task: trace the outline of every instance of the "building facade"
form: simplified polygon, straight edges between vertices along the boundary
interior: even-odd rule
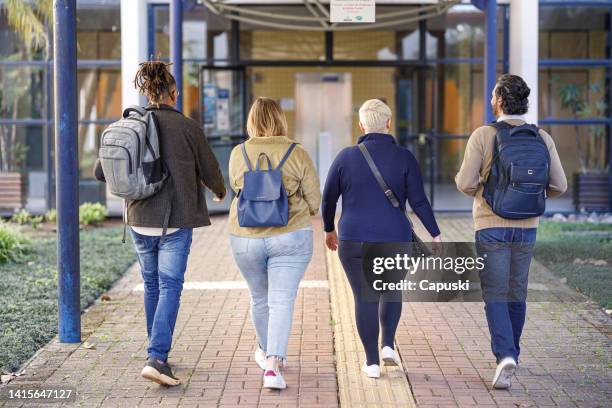
[[[485,106],[489,103],[484,92],[485,15],[467,0],[426,18],[370,29],[362,26],[349,30],[293,29],[282,24],[270,26],[252,18],[236,21],[214,13],[202,3],[184,1],[183,24],[183,112],[202,124],[222,165],[226,169],[230,149],[244,138],[244,121],[249,104],[257,95],[278,99],[287,116],[290,136],[304,144],[316,163],[323,179],[335,153],[358,138],[357,109],[366,98],[382,98],[394,109],[393,131],[400,143],[410,148],[419,160],[430,197],[436,210],[468,211],[472,203],[455,190],[453,179],[461,162],[467,138],[472,130],[483,124]],[[610,84],[612,77],[612,1],[539,1],[511,0],[497,5],[497,73],[511,72],[526,75],[533,90],[531,118],[554,136],[572,190],[562,199],[550,202],[550,211],[573,211],[574,173],[595,172],[608,176],[610,156]],[[134,67],[146,58],[170,59],[169,5],[162,1],[132,0],[78,0],[79,159],[81,174],[81,201],[105,201],[111,210],[120,210],[120,203],[93,180],[92,170],[102,129],[120,116],[122,105],[142,102],[131,84]],[[18,89],[0,102],[0,127],[26,147],[23,167],[29,178],[28,209],[38,213],[53,204],[53,116],[50,53],[25,51],[17,35],[8,28],[4,16],[0,15],[0,80],[3,91],[12,87]],[[299,2],[237,1],[238,15],[248,17],[275,14],[303,17],[306,22],[312,13]],[[377,15],[417,11],[433,2],[403,1],[377,1]],[[227,203],[210,205],[217,210],[226,209]],[[533,75],[524,71],[533,66]]]

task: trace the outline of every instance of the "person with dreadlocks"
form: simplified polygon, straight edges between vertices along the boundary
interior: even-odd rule
[[[168,386],[180,385],[180,380],[174,376],[167,361],[178,313],[185,272],[192,239],[193,228],[211,225],[203,189],[207,186],[215,195],[217,200],[222,200],[226,194],[225,183],[217,161],[200,126],[175,109],[178,92],[175,80],[168,68],[169,64],[158,61],[141,63],[134,81],[135,87],[150,101],[146,109],[153,112],[158,126],[161,156],[170,176],[159,192],[146,199],[127,201],[127,221],[138,258],[144,283],[144,299],[148,340],[148,359],[141,373],[144,378]],[[165,235],[163,231],[165,211],[169,203],[171,210]],[[95,177],[104,182],[102,167],[98,161],[95,168]]]

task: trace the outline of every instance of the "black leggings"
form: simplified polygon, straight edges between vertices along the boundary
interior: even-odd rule
[[[338,251],[339,257],[353,292],[355,305],[355,316],[358,333],[365,350],[368,365],[380,364],[378,347],[379,325],[382,329],[382,347],[387,346],[394,348],[394,338],[401,314],[402,306],[401,299],[397,299],[397,293],[388,293],[382,294],[374,291],[368,286],[362,273],[362,242],[352,241],[340,241]]]

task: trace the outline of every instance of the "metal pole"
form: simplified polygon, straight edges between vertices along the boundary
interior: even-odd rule
[[[608,170],[609,198],[608,211],[612,211],[612,135],[612,128],[609,123],[607,127],[608,139]],[[612,6],[609,10],[609,16],[607,24],[607,38],[608,44],[607,57],[608,59],[612,58]],[[608,74],[607,89],[609,101],[608,104],[608,116],[612,116],[612,66],[608,66]]]
[[[59,305],[59,341],[66,343],[81,342],[80,301],[79,229],[78,206],[78,184],[79,180],[78,163],[77,118],[77,64],[76,41],[76,0],[54,0],[54,84],[55,112],[55,152],[57,216],[58,237],[57,242],[57,254]]]
[[[492,123],[495,119],[492,108],[489,102],[496,82],[496,76],[497,54],[496,45],[497,41],[496,37],[497,31],[497,0],[486,0],[485,9],[486,22],[485,23],[486,38],[485,43],[484,74],[484,98],[485,114],[484,118],[486,123]]]
[[[48,210],[55,208],[55,194],[53,164],[53,132],[52,109],[53,88],[52,55],[53,55],[52,46],[53,42],[51,28],[52,22],[50,18],[46,23],[47,41],[47,48],[45,58],[44,79],[45,105],[44,109],[45,127],[45,162],[46,184],[45,194],[46,208]]]
[[[183,62],[182,58],[183,20],[183,5],[182,0],[171,0],[170,19],[171,44],[170,51],[170,57],[172,64],[172,72],[176,81],[176,86],[179,93],[177,100],[176,106],[179,111],[182,111],[183,107],[183,100],[182,96],[183,86]]]

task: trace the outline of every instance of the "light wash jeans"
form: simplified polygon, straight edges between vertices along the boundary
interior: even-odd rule
[[[313,234],[312,229],[308,228],[265,238],[249,238],[230,235],[230,241],[234,258],[242,275],[245,279],[250,290],[251,298],[251,313],[260,348],[266,352],[267,356],[274,356],[284,359],[286,355],[287,346],[292,324],[294,304],[299,284],[311,259],[313,250]]]
[[[148,339],[149,339],[148,356],[162,361],[166,361],[171,347],[173,334],[180,304],[180,300],[188,258],[192,241],[192,229],[180,229],[172,234],[167,234],[164,241],[160,242],[161,236],[146,236],[137,233],[130,228],[131,235],[141,268],[141,272],[144,282],[144,300]]]

